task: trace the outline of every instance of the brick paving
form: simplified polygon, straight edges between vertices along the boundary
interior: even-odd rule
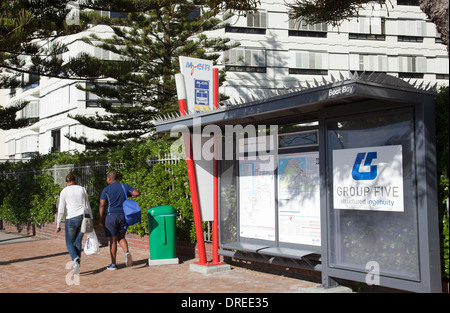
[[[254,271],[238,267],[232,267],[231,271],[206,274],[190,271],[189,268],[196,260],[181,260],[179,265],[148,266],[149,251],[136,249],[131,251],[135,264],[131,267],[124,266],[125,259],[121,249],[118,249],[118,271],[106,271],[106,266],[110,264],[109,247],[102,247],[99,255],[87,256],[82,253],[79,285],[66,267],[70,259],[64,241],[60,239],[39,239],[35,237],[25,237],[15,234],[8,234],[4,231],[0,231],[0,293],[60,293],[106,293],[125,292],[130,293],[139,292],[164,293],[303,293],[318,285],[317,283]]]

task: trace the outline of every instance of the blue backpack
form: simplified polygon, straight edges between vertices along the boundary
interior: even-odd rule
[[[127,194],[123,185],[122,183],[121,185],[126,197],[126,199],[123,204],[123,208],[127,225],[130,226],[141,222],[141,209],[136,201],[128,198]]]

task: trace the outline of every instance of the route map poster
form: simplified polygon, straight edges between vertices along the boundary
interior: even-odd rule
[[[321,245],[320,218],[320,193],[319,170],[319,152],[307,152],[303,153],[278,155],[278,211],[279,233],[279,241],[281,242],[319,246]]]
[[[239,159],[239,192],[240,236],[253,239],[257,239],[275,241],[275,204],[274,159],[273,155],[263,157],[243,157]]]

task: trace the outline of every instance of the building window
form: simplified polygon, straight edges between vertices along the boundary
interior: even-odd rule
[[[259,11],[255,13],[249,13],[247,16],[247,27],[262,28],[267,28],[267,12],[263,11]]]
[[[327,29],[328,27],[326,23],[320,23],[311,25],[306,23],[306,22],[299,19],[289,19],[289,36],[313,37],[327,38]]]
[[[354,54],[350,53],[349,56],[349,70],[359,72],[365,71],[372,72],[380,72],[384,73],[387,72],[387,55],[365,54]]]
[[[436,57],[434,66],[436,74],[436,79],[444,79],[448,80],[449,79],[449,75],[448,71],[449,67],[449,58],[445,57]]]
[[[248,13],[246,20],[246,26],[225,26],[225,32],[235,33],[258,34],[266,34],[267,22],[267,11],[259,11],[255,13]]]
[[[438,43],[443,44],[442,37],[442,36],[436,29],[435,42],[436,43]]]
[[[265,50],[257,49],[232,49],[224,52],[225,66],[227,71],[242,72],[247,72],[266,73],[266,54]]]
[[[112,19],[116,18],[125,19],[127,18],[128,14],[124,12],[113,12],[109,11],[99,10],[98,12],[103,16],[108,17]]]
[[[11,87],[10,90],[9,95],[11,98],[15,96],[16,96],[16,88]]]
[[[289,51],[289,74],[317,75],[328,75],[328,53],[324,52],[298,51]]]
[[[366,40],[374,40],[385,41],[385,19],[380,17],[359,17],[352,19],[349,23],[349,39]]]
[[[411,42],[422,43],[423,41],[423,37],[411,36],[398,36],[398,42]]]
[[[10,158],[14,158],[14,157],[16,153],[16,140],[11,140],[7,142],[7,154]]]
[[[51,148],[51,152],[60,151],[61,151],[61,129],[51,130],[51,140],[52,144]]]
[[[397,5],[416,6],[419,6],[419,0],[397,0]]]
[[[23,137],[19,140],[20,150],[20,151],[22,158],[29,158],[38,154],[38,150],[39,140],[38,135],[30,135],[28,136]]]
[[[397,20],[397,27],[398,41],[415,42],[423,42],[423,37],[426,36],[426,20],[408,20]]]
[[[441,79],[445,80],[449,80],[449,76],[450,78],[449,74],[436,74],[436,79],[440,79],[441,81]]]
[[[20,116],[23,118],[34,118],[39,117],[39,101],[30,101],[21,111]]]
[[[426,71],[426,58],[422,56],[398,56],[399,66],[399,78],[423,78],[424,74]]]
[[[103,98],[95,94],[90,92],[86,92],[86,107],[88,108],[92,108],[101,107],[101,105],[99,102],[100,99],[113,103],[113,107],[126,106],[128,107],[132,105],[121,103],[118,99],[110,98]],[[103,86],[107,87],[114,88],[112,85],[108,85],[107,83],[101,83],[97,84],[101,87]],[[93,88],[95,84],[91,83],[87,83],[85,88]]]
[[[40,77],[38,74],[34,74],[28,73],[30,74],[24,74],[22,77],[25,91],[39,86],[40,82]]]

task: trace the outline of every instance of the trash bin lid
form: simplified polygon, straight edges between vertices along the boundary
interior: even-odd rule
[[[163,206],[159,206],[152,208],[148,209],[147,214],[149,216],[156,216],[163,215],[174,214],[176,213],[174,207],[170,205],[161,205]]]

